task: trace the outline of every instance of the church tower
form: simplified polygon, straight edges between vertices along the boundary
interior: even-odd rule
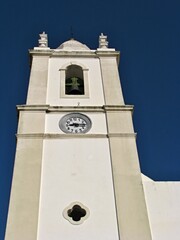
[[[48,45],[47,34],[41,33],[38,46],[29,52],[32,60],[27,100],[26,104],[17,106],[19,113],[16,156],[5,240],[93,240],[151,240],[151,235],[142,182],[136,145],[136,135],[133,128],[132,119],[133,106],[124,104],[118,71],[119,53],[113,49],[108,47],[107,37],[102,34],[99,38],[99,48],[91,50],[85,45],[73,39],[63,43],[56,49],[50,49]]]

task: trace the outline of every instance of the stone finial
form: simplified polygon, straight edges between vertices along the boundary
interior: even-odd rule
[[[99,37],[99,48],[104,48],[102,49],[107,48],[108,48],[108,45],[107,36],[105,36],[102,32],[101,35]]]
[[[44,32],[41,34],[39,34],[40,38],[38,41],[39,43],[39,47],[42,48],[48,48],[48,38],[46,33]]]

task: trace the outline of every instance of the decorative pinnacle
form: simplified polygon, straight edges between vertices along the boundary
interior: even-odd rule
[[[39,34],[40,38],[38,41],[39,43],[39,47],[42,48],[47,48],[48,46],[48,38],[46,33],[44,32],[41,34]]]
[[[107,36],[105,36],[102,32],[101,35],[99,37],[99,48],[108,48],[108,45]]]

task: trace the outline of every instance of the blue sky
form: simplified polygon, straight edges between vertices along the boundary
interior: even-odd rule
[[[120,70],[121,81],[126,104],[131,104],[135,105],[134,116],[135,131],[138,133],[137,140],[141,168],[143,173],[155,180],[180,180],[180,142],[179,138],[180,134],[179,122],[180,116],[180,44],[180,2],[176,0],[169,1],[165,0],[137,0],[85,1],[81,0],[71,1],[46,0],[14,1],[7,0],[1,3],[0,16],[1,50],[0,67],[0,79],[1,83],[0,94],[1,109],[0,126],[0,192],[0,240],[4,239],[4,234],[12,175],[16,140],[15,136],[17,125],[17,118],[16,105],[25,103],[29,77],[29,64],[28,49],[37,46],[38,34],[45,30],[48,34],[50,48],[56,48],[63,42],[70,38],[70,29],[72,25],[75,38],[93,49],[98,48],[98,36],[102,32],[108,36],[109,46],[121,51]]]

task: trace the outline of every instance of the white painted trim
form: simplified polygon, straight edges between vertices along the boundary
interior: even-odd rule
[[[82,64],[78,62],[74,61],[70,61],[62,66],[59,70],[60,74],[60,98],[89,98],[89,90],[88,73],[89,69]],[[69,65],[76,65],[82,68],[83,72],[84,89],[84,94],[82,95],[69,95],[65,94],[65,81],[66,71]]]

